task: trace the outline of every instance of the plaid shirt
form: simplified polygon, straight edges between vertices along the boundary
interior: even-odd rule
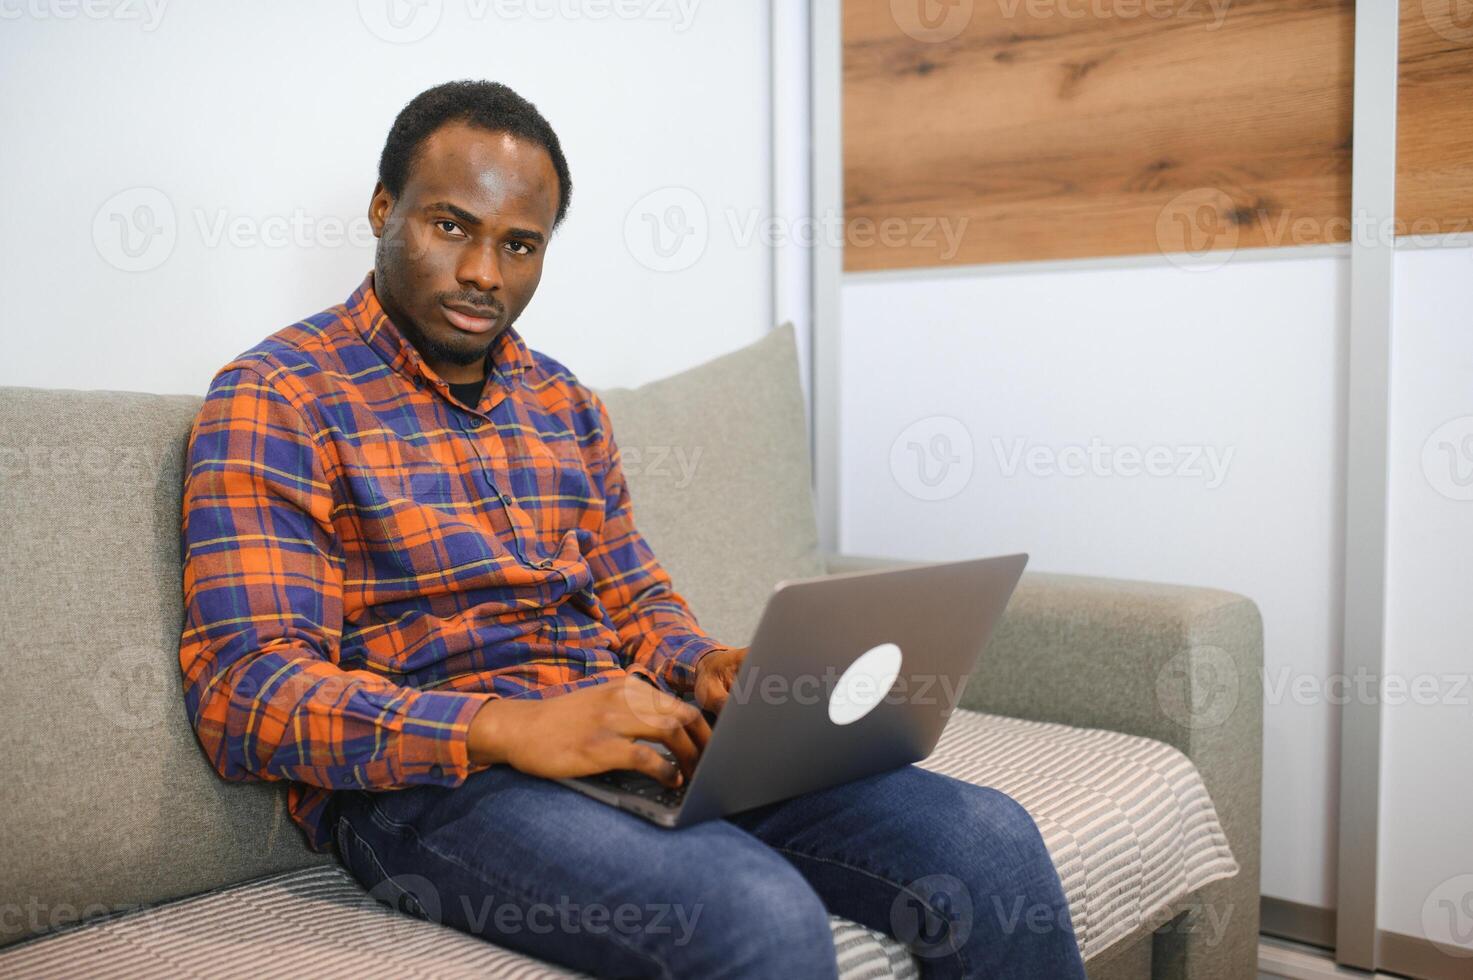
[[[212,764],[226,779],[290,779],[289,810],[317,851],[330,846],[325,810],[332,789],[390,789],[416,784],[459,785],[475,767],[467,759],[467,730],[472,716],[491,697],[549,697],[631,672],[683,691],[692,685],[697,659],[715,648],[636,529],[609,417],[600,399],[558,362],[533,350],[509,326],[492,345],[492,371],[478,406],[462,405],[381,310],[370,275],[346,302],[277,333],[224,367],[211,386],[190,437],[183,503],[184,623],[179,651],[189,717]]]

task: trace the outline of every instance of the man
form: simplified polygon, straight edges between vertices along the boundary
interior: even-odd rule
[[[368,214],[378,241],[374,270],[345,303],[278,332],[225,367],[214,380],[190,438],[183,535],[186,617],[180,652],[189,716],[209,759],[224,778],[290,780],[289,810],[315,850],[328,850],[375,896],[509,947],[600,975],[822,977],[836,974],[828,912],[906,936],[932,976],[1083,977],[1058,876],[1030,817],[1005,795],[911,767],[680,831],[665,830],[551,781],[620,768],[640,770],[674,787],[688,776],[711,732],[699,706],[719,712],[746,651],[707,637],[636,528],[609,417],[599,398],[553,358],[528,349],[512,325],[536,292],[552,234],[567,212],[572,182],[556,134],[532,105],[501,84],[461,81],[425,91],[400,112],[386,141]],[[677,764],[635,739],[664,743]]]

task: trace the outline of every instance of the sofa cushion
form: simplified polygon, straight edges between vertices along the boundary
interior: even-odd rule
[[[309,976],[320,978],[402,975],[415,977],[535,980],[581,976],[445,927],[404,915],[376,901],[335,864],[286,873],[12,947],[0,953],[0,973],[15,978],[51,976],[126,977],[169,975],[252,978],[262,976]],[[843,979],[917,975],[909,954],[890,938],[834,916],[830,919]]]
[[[300,833],[287,817],[280,785],[224,783],[209,767],[186,720],[177,657],[182,611],[179,529],[184,445],[201,399],[197,397],[0,388],[0,499],[0,664],[0,749],[6,760],[6,847],[0,850],[0,905],[31,911],[0,918],[0,944],[65,924],[90,910],[137,907],[331,859],[306,850]],[[774,331],[749,347],[640,389],[604,391],[625,463],[638,522],[702,623],[723,641],[744,643],[774,582],[821,572],[808,478],[807,445],[793,334],[790,327]]]
[[[1126,942],[1139,940],[1182,908],[1196,889],[1238,871],[1197,769],[1178,750],[1146,738],[958,710],[925,767],[1003,790],[1020,802],[1036,820],[1063,882],[1083,956],[1089,961]],[[404,972],[412,975],[551,977],[568,975],[561,970],[432,923],[410,918],[375,903],[346,873],[334,867],[310,869],[90,925],[0,952],[0,975],[23,977],[75,973],[117,977],[171,973],[216,976],[311,973],[323,977]],[[916,976],[916,965],[901,946],[884,935],[834,917],[833,928],[843,977]],[[979,903],[977,914],[993,914]]]
[[[960,709],[954,715],[934,753],[921,766],[964,780],[996,788],[1014,798],[1034,817],[1059,874],[1070,906],[1072,923],[1084,958],[1090,960],[1141,931],[1159,927],[1180,911],[1193,893],[1209,883],[1236,875],[1239,869],[1199,771],[1180,750],[1150,738],[1055,723],[1030,721]]]

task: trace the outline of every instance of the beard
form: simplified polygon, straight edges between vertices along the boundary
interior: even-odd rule
[[[498,330],[486,336],[458,336],[451,338],[436,337],[423,330],[417,322],[406,316],[402,321],[395,319],[395,324],[426,361],[433,363],[448,363],[460,366],[468,366],[484,359],[503,331]]]
[[[511,321],[504,306],[499,306],[499,329],[485,335],[466,334],[456,330],[448,324],[426,327],[398,302],[401,285],[405,296],[413,294],[402,254],[394,254],[388,234],[378,240],[375,257],[374,286],[382,307],[392,322],[428,363],[468,366],[484,360]],[[444,296],[436,300],[460,300],[476,304],[476,298]]]

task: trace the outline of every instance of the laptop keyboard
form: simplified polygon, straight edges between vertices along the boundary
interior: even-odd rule
[[[588,777],[590,781],[612,789],[633,794],[662,806],[674,808],[679,806],[683,800],[688,781],[673,790],[651,777],[633,770],[614,770]],[[663,744],[647,741],[643,743],[656,751],[669,762],[674,763],[676,758],[669,748]]]
[[[631,793],[662,806],[677,807],[682,802],[687,783],[672,789],[642,773],[628,770],[616,770],[588,777],[589,781],[617,790]]]

